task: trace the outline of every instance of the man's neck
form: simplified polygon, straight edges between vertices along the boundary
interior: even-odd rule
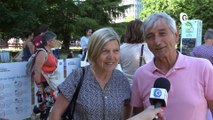
[[[212,46],[213,44],[213,39],[206,39],[204,45]]]

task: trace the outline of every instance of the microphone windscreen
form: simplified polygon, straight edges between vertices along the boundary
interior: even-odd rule
[[[161,77],[157,79],[156,79],[154,84],[154,88],[162,88],[167,90],[168,93],[170,89],[170,83],[168,79]]]

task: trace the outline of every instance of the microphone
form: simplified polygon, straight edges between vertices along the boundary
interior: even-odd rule
[[[167,105],[168,93],[170,89],[170,83],[168,79],[161,77],[157,79],[156,78],[153,88],[152,88],[150,93],[150,97],[149,99],[152,106],[153,104],[155,108],[166,107]],[[157,118],[154,118],[154,120],[157,120]]]

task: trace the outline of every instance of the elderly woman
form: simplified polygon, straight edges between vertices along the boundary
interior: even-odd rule
[[[79,120],[119,120],[128,118],[131,110],[129,105],[130,91],[130,86],[127,79],[124,74],[115,68],[119,61],[119,46],[120,42],[117,33],[113,29],[109,28],[103,28],[94,32],[90,38],[88,49],[88,58],[91,65],[84,67],[85,73],[83,77],[84,80],[79,93],[74,114],[74,119]],[[73,71],[65,81],[59,87],[60,93],[53,108],[50,118],[52,120],[59,120],[66,109],[73,96],[73,94],[76,88],[76,84],[78,84],[80,76],[82,75],[81,68]]]
[[[40,105],[34,108],[34,113],[38,113],[39,112],[41,113],[40,118],[42,119],[46,119],[48,116],[49,110],[48,112],[44,111],[47,110],[46,107],[50,108],[52,106],[46,106],[47,103],[51,101],[45,101],[45,97],[47,97],[47,95],[52,95],[49,97],[53,98],[52,104],[53,104],[55,97],[53,93],[55,92],[49,87],[49,86],[46,80],[42,74],[42,72],[48,74],[53,72],[57,67],[58,60],[57,59],[53,54],[51,50],[51,48],[54,48],[56,41],[56,37],[57,37],[55,33],[49,31],[45,33],[42,38],[43,51],[39,51],[36,57],[34,73],[32,77],[38,88],[38,93],[37,91],[38,99],[43,97],[43,100],[38,100],[39,104]]]

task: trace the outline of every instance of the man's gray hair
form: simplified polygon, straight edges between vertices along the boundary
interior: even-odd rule
[[[205,39],[213,39],[213,29],[211,28],[209,28],[205,33]]]
[[[168,26],[171,31],[171,32],[176,33],[177,29],[176,27],[176,23],[175,21],[171,16],[164,12],[158,12],[151,14],[144,22],[143,29],[144,33],[143,31],[144,35],[143,33],[145,40],[146,38],[147,32],[149,31],[158,20],[163,20]]]

